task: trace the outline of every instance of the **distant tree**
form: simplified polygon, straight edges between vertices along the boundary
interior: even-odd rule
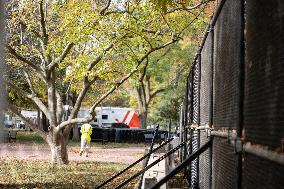
[[[185,59],[194,51],[192,48],[190,52],[181,50],[190,46],[194,47],[198,46],[199,37],[203,34],[205,28],[208,21],[208,16],[212,12],[212,8],[214,5],[208,3],[212,0],[204,0],[200,1],[194,0],[177,1],[165,0],[152,0],[155,4],[156,9],[160,11],[162,19],[166,21],[173,18],[177,18],[183,15],[187,15],[187,26],[182,23],[186,20],[178,20],[181,22],[176,23],[174,22],[168,23],[169,28],[173,31],[183,28],[182,38],[179,45],[175,45],[176,49],[172,49],[172,47],[163,49],[163,52],[155,53],[148,57],[141,67],[136,75],[135,81],[132,81],[132,86],[137,105],[139,112],[139,116],[142,127],[146,129],[148,114],[150,109],[155,109],[155,116],[152,116],[151,120],[156,117],[158,112],[155,108],[155,99],[163,100],[164,99],[171,100],[175,96],[175,101],[180,101],[181,96],[172,95],[172,93],[170,98],[159,98],[159,94],[164,97],[177,90],[177,84],[172,82],[182,82],[181,78],[188,70],[184,72],[181,68],[189,68],[189,59]],[[157,106],[162,106],[158,102]],[[180,83],[182,87],[184,83]],[[178,110],[175,108],[173,112]],[[177,120],[176,116],[172,115]],[[188,43],[185,46],[184,43]]]
[[[137,76],[132,78],[132,86],[137,103],[140,115],[140,119],[145,128],[150,117],[150,123],[161,123],[162,117],[167,120],[171,119],[173,120],[177,120],[177,114],[178,110],[176,107],[180,103],[182,96],[182,92],[184,85],[184,80],[191,64],[190,59],[192,59],[194,50],[193,48],[182,48],[180,44],[176,44],[169,49],[164,49],[163,52],[156,53],[149,58],[149,61],[143,65],[141,72],[134,74]]]

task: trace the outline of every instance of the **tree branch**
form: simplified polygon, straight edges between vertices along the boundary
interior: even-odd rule
[[[16,106],[9,104],[7,108],[12,112],[18,116],[24,123],[32,129],[44,139],[46,140],[47,137],[45,132],[39,129],[38,126],[28,119],[21,114],[21,113]]]
[[[130,77],[137,71],[140,64],[138,64],[130,73],[125,76],[118,82],[108,91],[98,99],[90,109],[90,114],[93,115],[96,107],[106,98],[121,85]]]
[[[53,70],[50,75],[50,77],[47,83],[47,85],[48,91],[47,89],[48,95],[48,108],[50,112],[50,117],[49,122],[50,120],[50,125],[51,127],[55,127],[57,124],[57,114],[56,116],[57,102],[56,91],[55,80],[56,76],[55,74],[55,70]]]
[[[76,118],[74,117],[75,115],[77,116],[75,111],[78,111],[80,107],[81,103],[81,102],[83,99],[88,90],[87,88],[83,88],[83,89],[81,92],[82,94],[80,98],[78,97],[76,102],[77,106],[76,104],[74,107],[76,106],[76,110],[73,111],[73,118],[70,115],[70,119],[59,124],[57,128],[60,130],[64,129],[66,126],[71,125],[77,123],[84,123],[89,122],[94,118],[95,114],[95,108],[106,98],[115,90],[120,86],[130,77],[138,70],[138,68],[145,59],[152,53],[158,50],[166,47],[178,41],[178,39],[174,39],[164,44],[151,49],[142,57],[137,61],[137,64],[133,70],[122,78],[121,78],[119,82],[118,82],[110,89],[103,95],[99,98],[89,110],[91,117],[85,118]]]
[[[78,123],[86,123],[90,122],[93,118],[92,115],[91,117],[85,118],[76,118],[65,121],[64,121],[57,126],[58,130],[61,130],[65,128],[66,126]]]
[[[166,12],[166,14],[168,14],[178,11],[185,11],[189,12],[200,7],[201,6],[205,4],[207,4],[211,1],[216,1],[214,0],[210,0],[204,1],[206,0],[201,0],[200,3],[197,4],[191,7],[187,7],[184,3],[181,3],[181,7],[178,7],[169,11]]]
[[[108,0],[107,4],[100,12],[100,14],[104,15],[106,11],[109,7],[111,3],[111,0]]]
[[[150,96],[150,102],[152,98],[153,99],[156,95],[165,91],[166,91],[166,88],[162,88],[154,90]]]
[[[46,23],[45,16],[43,8],[43,0],[40,0],[39,3],[40,18],[40,22],[41,30],[42,35],[41,35],[43,38],[44,50],[46,45],[47,47],[48,40],[48,36],[46,27]]]
[[[149,61],[147,56],[147,60],[143,68],[143,72],[140,77],[139,80],[141,82],[144,80],[146,73]]]
[[[57,121],[59,124],[61,120],[64,112],[63,109],[62,98],[58,91],[56,89],[55,94],[56,92],[56,98],[57,102],[55,103],[57,104],[56,111],[57,109],[56,113]]]
[[[50,114],[47,108],[41,100],[36,96],[32,94],[30,94],[23,90],[17,86],[9,82],[10,83],[8,83],[10,87],[20,94],[29,99],[33,101],[41,111],[45,114],[48,119],[50,119]]]
[[[143,101],[142,100],[140,87],[137,86],[135,87],[134,88],[136,95],[136,99],[137,97],[139,111],[141,111],[140,114],[142,111],[143,105]]]
[[[74,45],[74,43],[72,42],[68,43],[67,45],[60,56],[50,63],[47,68],[49,72],[49,73],[61,62],[62,62],[67,55],[70,51],[71,49]]]
[[[103,58],[104,54],[110,50],[114,47],[114,44],[109,45],[107,48],[105,48],[101,54],[96,57],[95,58],[89,65],[87,69],[87,71],[91,71],[101,60]]]
[[[39,32],[33,29],[29,30],[38,38],[41,40],[41,36]],[[20,23],[23,28],[23,29],[27,29],[27,27],[26,22],[25,24],[23,20],[20,20]]]
[[[178,41],[178,39],[173,39],[173,40],[160,46],[153,48],[152,48],[142,57],[137,61],[137,65],[136,66],[130,73],[125,76],[118,82],[107,92],[100,98],[99,98],[89,110],[91,115],[94,113],[96,107],[106,98],[115,90],[120,86],[130,77],[138,70],[138,68],[145,59],[152,53],[158,50],[166,47]]]
[[[146,81],[145,88],[145,102],[147,103],[144,103],[148,106],[150,102],[151,98],[150,92],[151,88],[150,81],[150,75],[148,75],[147,74],[146,79],[145,83]]]
[[[36,93],[31,80],[29,74],[24,70],[23,69],[24,75],[26,78],[28,84],[33,95],[36,95]]]
[[[6,47],[11,55],[17,59],[25,63],[32,68],[38,73],[41,75],[43,75],[43,74],[40,68],[35,64],[21,55],[22,54],[17,53],[16,50],[11,47],[12,46],[6,45]]]

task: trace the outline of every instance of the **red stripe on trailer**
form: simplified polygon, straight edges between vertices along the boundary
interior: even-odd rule
[[[123,117],[123,121],[120,123],[125,123],[126,120],[130,112],[131,111],[127,111],[127,112],[124,118]]]
[[[130,128],[140,128],[140,122],[137,114],[135,113],[134,113],[128,125],[129,125]]]

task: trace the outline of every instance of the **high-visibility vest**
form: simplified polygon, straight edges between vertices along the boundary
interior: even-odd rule
[[[90,124],[83,124],[80,131],[81,133],[81,139],[86,140],[89,142],[91,141],[92,127]]]

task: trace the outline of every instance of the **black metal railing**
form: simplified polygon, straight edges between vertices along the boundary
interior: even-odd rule
[[[119,176],[121,175],[132,168],[133,167],[145,159],[149,157],[150,157],[150,155],[156,152],[163,147],[171,142],[174,138],[171,138],[166,141],[162,143],[157,147],[147,153],[147,154],[140,158],[136,161],[118,173],[108,179],[98,186],[94,188],[97,189],[98,189],[103,187],[115,179]]]
[[[213,145],[211,140],[205,144],[196,151],[193,153],[188,157],[179,165],[174,169],[158,182],[152,187],[150,188],[153,189],[158,189],[160,187],[170,179],[177,174],[185,167],[189,165],[189,164],[206,150]]]
[[[130,177],[130,178],[126,180],[118,186],[116,187],[115,188],[115,189],[119,189],[121,188],[130,182],[134,179],[138,177],[140,175],[144,173],[152,167],[164,159],[178,150],[182,147],[184,146],[185,142],[183,142],[177,146],[169,151],[167,152],[156,160],[150,164],[145,167],[145,168],[141,170],[137,173]]]

